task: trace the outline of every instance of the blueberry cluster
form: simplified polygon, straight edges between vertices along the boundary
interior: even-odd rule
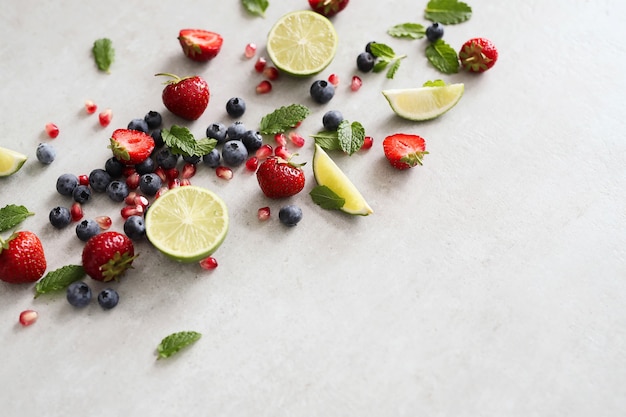
[[[88,284],[80,280],[69,285],[66,290],[66,298],[70,305],[80,308],[86,307],[91,302],[92,296],[92,291]],[[119,303],[119,295],[115,289],[107,288],[99,292],[97,300],[99,304],[103,309],[108,310],[114,308]]]

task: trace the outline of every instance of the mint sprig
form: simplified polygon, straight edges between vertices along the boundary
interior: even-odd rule
[[[26,207],[22,205],[18,205],[10,204],[0,209],[0,232],[8,230],[19,224],[23,221],[28,217],[34,215],[34,213],[29,211]]]
[[[407,55],[397,55],[393,49],[388,45],[376,42],[371,44],[370,48],[373,56],[377,59],[373,69],[375,73],[381,72],[387,69],[386,77],[389,79],[393,79],[400,65],[401,60],[407,57]]]
[[[72,283],[81,279],[85,276],[84,268],[80,265],[67,265],[49,272],[40,280],[35,284],[35,298],[36,298],[43,294],[64,289]]]
[[[202,156],[207,154],[216,147],[217,141],[211,138],[204,138],[197,141],[187,127],[173,125],[169,130],[165,129],[162,130],[162,137],[165,143],[170,149],[173,154],[187,156]]]
[[[437,22],[444,24],[457,24],[469,20],[472,14],[472,8],[467,4],[458,0],[430,0],[425,8],[424,17],[430,21]]]
[[[362,147],[365,137],[365,130],[360,122],[349,122],[348,120],[344,119],[339,125],[336,131],[321,131],[312,136],[317,144],[325,150],[342,150],[350,156]]]
[[[318,185],[311,190],[309,194],[314,202],[315,203],[324,209],[329,210],[338,210],[342,208],[345,204],[345,199],[338,195],[328,187],[322,185]]]
[[[397,38],[420,39],[425,36],[426,28],[422,25],[418,23],[404,23],[393,26],[386,31],[391,36]]]
[[[160,343],[157,347],[158,359],[167,358],[176,353],[183,348],[195,342],[201,338],[201,333],[193,331],[184,331],[171,334],[162,339]]]
[[[446,82],[440,79],[436,79],[438,80],[430,80],[423,83],[423,87],[441,87],[446,86]]]
[[[310,110],[305,106],[298,104],[292,104],[290,105],[281,107],[266,115],[262,119],[260,123],[259,132],[262,134],[272,135],[271,134],[283,133],[287,130],[294,127],[301,122],[310,114]]]
[[[102,38],[95,41],[92,48],[92,52],[97,66],[99,70],[103,71],[108,73],[111,65],[113,63],[115,56],[115,51],[112,45],[112,41],[107,38]]]
[[[265,12],[269,5],[269,0],[242,0],[242,5],[250,14],[255,15],[261,17],[265,17]]]
[[[460,65],[456,51],[442,39],[440,39],[435,42],[430,44],[426,49],[426,55],[428,60],[436,69],[445,74],[450,74],[457,73]]]

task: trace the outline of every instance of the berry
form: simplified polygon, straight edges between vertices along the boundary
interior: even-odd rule
[[[114,308],[118,304],[119,300],[119,294],[114,289],[108,288],[101,291],[98,295],[97,300],[99,304],[103,309],[108,310]]]
[[[264,77],[271,81],[276,80],[279,76],[279,72],[277,68],[272,66],[264,68],[264,69],[262,73]]]
[[[113,231],[108,231],[99,234],[93,237],[85,244],[82,254],[82,264],[85,271],[90,277],[96,280],[103,281],[117,280],[127,269],[131,267],[136,256],[134,252],[134,246],[132,242],[126,235]]]
[[[359,70],[363,72],[369,72],[373,70],[376,60],[376,59],[371,53],[367,52],[361,52],[357,57],[356,63]]]
[[[262,135],[258,132],[253,130],[248,130],[242,135],[241,140],[249,153],[256,152],[263,144],[263,139]]]
[[[162,130],[160,129],[154,129],[156,130],[152,131],[151,136],[153,139],[155,143],[155,148],[160,148],[165,145],[164,144],[164,140],[162,137]]]
[[[444,33],[444,26],[439,23],[436,22],[427,27],[426,32],[426,38],[427,38],[429,42],[435,42],[443,37]]]
[[[272,84],[267,80],[262,80],[256,87],[256,93],[259,94],[266,94],[271,92],[272,88]]]
[[[216,139],[218,144],[222,144],[226,141],[227,131],[226,126],[221,123],[213,123],[207,127],[206,132],[206,136],[209,138]]]
[[[462,65],[467,71],[481,73],[493,67],[498,59],[498,52],[494,44],[486,38],[474,38],[465,42],[461,48],[458,55]]]
[[[343,120],[343,116],[341,112],[337,110],[330,110],[323,115],[322,121],[324,128],[331,131],[336,131],[339,125]]]
[[[255,71],[259,73],[262,73],[266,67],[267,61],[264,57],[259,57],[255,64]]]
[[[82,185],[89,186],[89,179],[88,175],[84,174],[82,174],[78,176],[79,185]]]
[[[253,58],[255,56],[257,48],[257,45],[254,43],[249,43],[245,46],[244,55],[245,57],[249,59]]]
[[[106,193],[110,199],[116,202],[120,202],[124,201],[127,196],[128,196],[130,191],[128,186],[125,181],[118,180],[114,180],[109,183],[106,189]]]
[[[46,269],[47,265],[43,248],[40,240],[36,234],[28,231],[19,231],[14,233],[6,240],[0,239],[0,280],[14,284],[35,282],[42,277]]]
[[[149,157],[145,159],[140,163],[135,165],[134,167],[136,172],[141,175],[147,173],[154,172],[156,165],[155,160]]]
[[[58,229],[61,229],[67,226],[71,223],[72,219],[70,211],[67,207],[57,206],[50,211],[49,216],[49,220],[52,226]]]
[[[178,39],[184,53],[187,57],[194,61],[203,62],[213,59],[220,52],[223,41],[222,36],[216,33],[200,29],[184,29],[179,32]]]
[[[257,212],[257,216],[260,221],[265,221],[269,219],[271,215],[271,212],[270,207],[266,206],[266,207],[259,208]]]
[[[157,166],[162,168],[166,170],[174,168],[177,164],[179,159],[179,155],[172,153],[169,148],[165,147],[158,151],[155,158]]]
[[[222,158],[227,165],[234,167],[241,165],[248,157],[248,152],[245,146],[242,141],[238,140],[230,140],[223,145],[222,154]]]
[[[66,292],[66,296],[67,300],[72,306],[81,308],[86,307],[90,303],[92,296],[92,292],[90,287],[86,283],[82,282],[72,282],[67,288]]]
[[[357,76],[353,76],[351,83],[351,90],[355,92],[359,90],[360,89],[362,85],[362,81],[360,77]]]
[[[89,201],[91,197],[91,191],[89,187],[85,185],[80,184],[75,188],[72,195],[75,202],[82,204],[83,204]]]
[[[153,197],[162,185],[162,180],[157,174],[153,173],[147,173],[140,177],[139,187],[142,193]]]
[[[19,322],[23,327],[29,326],[36,322],[37,318],[38,318],[38,314],[36,311],[32,310],[25,310],[20,313],[19,318]]]
[[[208,270],[212,270],[218,267],[218,263],[216,259],[213,257],[207,257],[199,262],[199,266],[200,265],[202,269]]]
[[[53,139],[59,136],[59,129],[56,124],[52,123],[47,123],[45,126],[45,130],[47,135],[51,138]]]
[[[70,209],[71,221],[76,222],[82,219],[84,215],[81,204],[77,202],[74,202],[71,207]]]
[[[214,148],[213,150],[206,154],[202,157],[203,163],[207,164],[210,168],[216,168],[219,166],[221,157],[219,150],[218,150]]]
[[[201,160],[202,157],[199,155],[183,155],[183,160],[186,164],[190,164],[194,165],[198,164]]]
[[[236,118],[240,117],[244,114],[246,109],[246,105],[245,101],[241,98],[237,97],[233,97],[227,101],[226,106],[226,110],[229,116]]]
[[[43,164],[51,164],[54,160],[56,156],[56,151],[52,145],[45,143],[40,143],[36,149],[36,156],[39,161]]]
[[[89,175],[89,184],[93,191],[98,192],[105,192],[108,186],[111,181],[111,177],[106,170],[97,168],[91,171]]]
[[[162,123],[162,117],[160,113],[156,111],[149,111],[144,117],[144,121],[146,122],[150,130],[156,129],[161,127]]]
[[[293,205],[289,205],[282,207],[279,211],[279,219],[281,223],[285,225],[290,227],[295,226],[301,221],[303,216],[302,211],[299,206]]]
[[[125,165],[120,162],[115,156],[110,157],[105,163],[105,171],[109,174],[111,178],[118,178],[122,176]]]
[[[99,116],[99,122],[102,127],[107,127],[110,123],[112,119],[112,110],[110,109],[106,109],[106,110],[100,113]]]
[[[325,80],[318,80],[314,81],[310,88],[310,94],[312,99],[316,102],[320,104],[324,104],[329,102],[333,97],[335,93],[335,87],[331,84]]]
[[[247,130],[244,124],[240,121],[236,121],[227,128],[227,133],[228,139],[235,140],[240,140],[243,136]]]
[[[56,188],[58,193],[62,195],[69,196],[73,194],[74,189],[78,186],[79,182],[78,177],[72,174],[67,173],[62,175],[58,177],[56,184]]]
[[[113,132],[109,147],[112,151],[114,156],[123,164],[128,165],[134,165],[142,162],[149,157],[155,147],[154,139],[146,133],[140,131],[128,129],[118,129]]]
[[[149,128],[147,122],[143,119],[135,118],[130,121],[127,126],[127,129],[140,131],[145,133],[149,133]]]
[[[86,100],[85,103],[85,109],[88,114],[94,114],[97,110],[97,105],[91,100]]]
[[[303,170],[297,165],[278,157],[270,157],[263,162],[259,167],[257,171],[257,180],[262,191],[267,197],[275,199],[289,197],[298,193],[304,188],[305,182],[305,176]]]
[[[220,178],[225,180],[229,180],[232,179],[233,175],[232,169],[228,167],[222,166],[218,166],[216,169],[216,175]]]
[[[193,76],[181,78],[175,75],[162,73],[156,75],[164,75],[173,78],[167,82],[162,94],[162,99],[163,103],[168,110],[174,114],[182,118],[190,121],[197,120],[205,111],[209,102],[210,96],[210,92],[207,82],[199,76]]]
[[[375,57],[375,56],[372,50],[372,45],[376,43],[375,41],[371,41],[367,43],[365,47],[365,52],[367,52],[369,53]]]
[[[309,4],[312,9],[313,10],[327,17],[332,17],[346,8],[350,0],[309,0]]]
[[[392,166],[397,169],[402,170],[410,168],[417,165],[422,165],[422,160],[424,155],[429,153],[425,149],[425,143],[424,139],[417,135],[399,134],[395,134],[385,138],[383,141],[384,154]]]
[[[337,74],[333,73],[328,77],[328,82],[330,82],[333,86],[337,87],[339,84],[339,77]]]
[[[95,220],[91,219],[87,219],[80,221],[77,225],[75,229],[77,237],[82,241],[85,242],[100,232],[100,226]]]
[[[145,232],[146,230],[143,216],[137,215],[132,215],[126,219],[123,228],[125,233],[130,239],[134,240],[138,240],[145,236]]]
[[[255,156],[253,156],[248,159],[245,164],[246,169],[252,172],[255,172],[258,167],[259,161],[257,157]]]

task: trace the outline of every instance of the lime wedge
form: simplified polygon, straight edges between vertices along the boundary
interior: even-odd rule
[[[291,12],[282,16],[274,25],[268,34],[267,45],[267,52],[276,67],[286,73],[291,75],[304,77],[319,73],[331,63],[336,53],[338,42],[338,36],[331,21],[320,14],[309,10]]]
[[[3,177],[11,175],[18,171],[24,164],[27,159],[27,156],[18,152],[8,149],[0,147],[0,177]]]
[[[341,210],[349,214],[366,216],[374,212],[359,191],[343,172],[320,146],[316,143],[313,161],[313,170],[315,179],[319,185],[326,186],[336,194],[345,200],[345,202]]]
[[[222,243],[227,233],[229,222],[227,208],[223,200],[212,192],[204,188],[195,186],[185,186],[169,190],[155,200],[148,210],[145,217],[146,235],[149,241],[164,254],[173,259],[182,262],[194,262],[204,259],[214,252]]]
[[[433,119],[443,114],[455,106],[462,96],[464,92],[464,84],[459,83],[442,86],[436,86],[405,89],[392,89],[382,91],[393,111],[399,116],[406,119],[416,121],[421,121]]]

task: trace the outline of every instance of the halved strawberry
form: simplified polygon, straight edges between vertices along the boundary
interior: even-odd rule
[[[222,36],[216,33],[200,29],[185,29],[180,30],[178,39],[182,47],[184,54],[189,58],[195,61],[202,62],[210,60],[216,56],[220,52],[223,41]]]
[[[383,145],[384,153],[391,165],[397,169],[402,170],[410,168],[417,165],[422,165],[423,156],[428,153],[425,149],[425,140],[419,136],[415,135],[403,134],[398,133],[384,138]]]
[[[154,139],[149,135],[141,131],[126,129],[116,129],[113,133],[110,139],[110,148],[117,159],[124,164],[129,165],[139,164],[149,157],[155,146]]]
[[[498,52],[494,44],[490,40],[483,38],[474,38],[465,42],[459,52],[459,58],[463,67],[470,72],[476,72],[480,73],[486,71],[495,65],[498,58]]]
[[[327,17],[331,17],[338,13],[347,7],[349,0],[309,0],[310,7],[315,11]]]

